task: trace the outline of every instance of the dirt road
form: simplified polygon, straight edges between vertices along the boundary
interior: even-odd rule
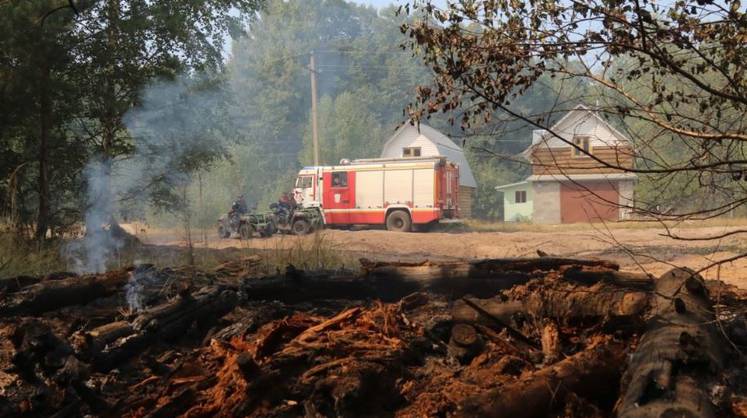
[[[314,235],[303,237],[280,235],[271,238],[242,241],[235,239],[219,240],[212,231],[208,232],[208,246],[212,248],[247,248],[272,252],[295,248],[344,254],[352,260],[363,257],[380,260],[409,260],[463,258],[535,257],[538,249],[553,255],[573,257],[599,257],[613,260],[621,264],[624,270],[643,270],[658,275],[675,265],[699,269],[719,260],[747,252],[747,234],[731,236],[717,241],[678,241],[662,236],[664,230],[660,228],[625,228],[606,230],[584,227],[570,229],[560,226],[555,230],[552,226],[509,232],[453,232],[397,233],[380,230],[347,231],[341,230],[326,230]],[[718,278],[747,288],[747,259],[741,259],[704,272],[707,278]],[[146,243],[168,245],[184,245],[184,240],[176,233],[165,231],[151,231],[137,235]],[[683,236],[713,236],[738,228],[737,226],[714,226],[698,228],[690,226],[673,231]],[[197,248],[206,244],[195,238]]]

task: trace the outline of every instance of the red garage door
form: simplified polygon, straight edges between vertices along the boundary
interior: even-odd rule
[[[617,221],[619,218],[619,207],[615,204],[620,201],[616,183],[605,181],[597,182],[561,183],[560,196],[561,194],[561,223],[568,223],[591,222],[608,221]]]

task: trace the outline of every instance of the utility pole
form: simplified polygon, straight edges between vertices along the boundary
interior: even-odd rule
[[[317,89],[316,70],[314,52],[311,50],[310,57],[310,62],[309,67],[311,79],[311,106],[312,128],[313,157],[315,166],[319,166],[319,141],[318,136],[317,113]]]

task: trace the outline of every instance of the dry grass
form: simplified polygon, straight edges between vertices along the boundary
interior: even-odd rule
[[[59,242],[52,242],[40,245],[35,242],[16,237],[14,233],[2,232],[0,235],[0,277],[5,277],[25,275],[34,276],[42,275],[52,272],[66,270],[67,265],[59,250]]]
[[[279,235],[279,239],[274,240],[272,248],[259,249],[250,247],[246,241],[242,241],[242,249],[246,255],[256,255],[260,257],[265,271],[269,273],[284,270],[289,264],[301,269],[315,270],[320,269],[349,269],[357,267],[358,262],[352,257],[338,244],[332,242],[324,231],[318,231],[306,237],[298,237],[291,235]]]
[[[197,242],[193,248],[191,256],[189,247],[174,245],[132,245],[110,255],[107,269],[120,269],[136,264],[148,263],[160,267],[173,267],[189,265],[191,259],[197,269],[210,270],[224,262],[252,255],[260,257],[262,270],[270,274],[284,270],[290,264],[300,269],[329,269],[356,268],[358,262],[338,245],[330,241],[323,230],[305,237],[281,236],[271,248],[251,248],[248,241],[237,241],[238,247],[222,249],[206,248]],[[0,233],[0,278],[24,275],[39,276],[54,272],[74,270],[74,263],[70,262],[69,255],[76,256],[68,248],[69,241],[57,240],[48,242],[41,246],[34,242],[21,239],[10,233]]]
[[[658,222],[644,221],[628,221],[600,223],[588,223],[545,225],[526,223],[509,223],[478,220],[465,220],[463,224],[457,224],[445,226],[446,231],[463,232],[542,232],[547,233],[571,231],[602,230],[639,229],[662,228],[662,224]],[[747,218],[715,218],[710,220],[698,221],[665,222],[671,228],[691,228],[743,226],[747,224]]]

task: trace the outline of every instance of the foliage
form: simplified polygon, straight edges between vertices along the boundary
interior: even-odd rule
[[[741,182],[722,187],[744,169],[745,122],[742,115],[747,104],[744,53],[747,46],[747,14],[738,1],[686,1],[662,4],[646,1],[601,1],[574,3],[541,2],[451,1],[442,10],[434,0],[409,2],[405,9],[420,18],[402,29],[411,39],[411,46],[435,72],[433,84],[419,87],[417,103],[410,109],[414,117],[422,117],[435,112],[462,109],[461,124],[468,127],[475,123],[488,121],[497,113],[503,113],[539,128],[550,129],[549,121],[535,117],[516,107],[515,103],[544,77],[572,77],[590,84],[593,109],[622,126],[637,144],[639,164],[634,170],[610,164],[573,145],[569,138],[559,138],[602,165],[642,174],[653,188],[680,186],[683,195],[692,187],[722,192],[723,199],[709,199],[705,207],[680,206],[664,212],[650,200],[642,208],[649,216],[673,218],[717,216],[743,206],[747,201],[745,184]],[[673,198],[674,194],[654,198]]]
[[[53,235],[79,220],[86,207],[86,200],[81,198],[84,183],[83,168],[94,154],[103,155],[105,160],[115,157],[127,158],[136,148],[123,120],[125,114],[142,103],[143,90],[157,79],[174,79],[177,74],[185,72],[213,74],[222,68],[224,38],[228,33],[239,34],[243,24],[260,5],[261,0],[183,1],[133,1],[105,0],[67,3],[61,8],[59,2],[44,0],[2,2],[0,6],[0,65],[0,91],[4,95],[0,105],[0,203],[3,215],[20,229],[35,225],[37,238],[43,239],[51,227]],[[199,158],[191,158],[191,166],[197,165]]]
[[[747,12],[738,0],[689,0],[662,3],[644,0],[599,0],[583,2],[464,0],[447,1],[446,9],[433,0],[413,0],[403,8],[418,17],[415,22],[403,26],[412,47],[435,72],[432,84],[419,87],[417,101],[409,110],[415,119],[440,111],[463,110],[460,120],[462,127],[489,121],[493,115],[500,112],[547,131],[598,164],[613,170],[637,173],[642,179],[636,211],[665,225],[665,221],[703,220],[743,210],[747,207],[747,157],[745,150],[747,123],[743,117],[747,104]],[[589,83],[593,110],[623,129],[633,141],[637,165],[632,168],[613,161],[605,161],[552,129],[552,124],[516,108],[514,102],[545,76],[574,78]],[[742,231],[716,235],[684,238],[667,228],[667,236],[677,239],[716,240]],[[747,252],[725,260],[717,260],[702,270],[747,256]]]

